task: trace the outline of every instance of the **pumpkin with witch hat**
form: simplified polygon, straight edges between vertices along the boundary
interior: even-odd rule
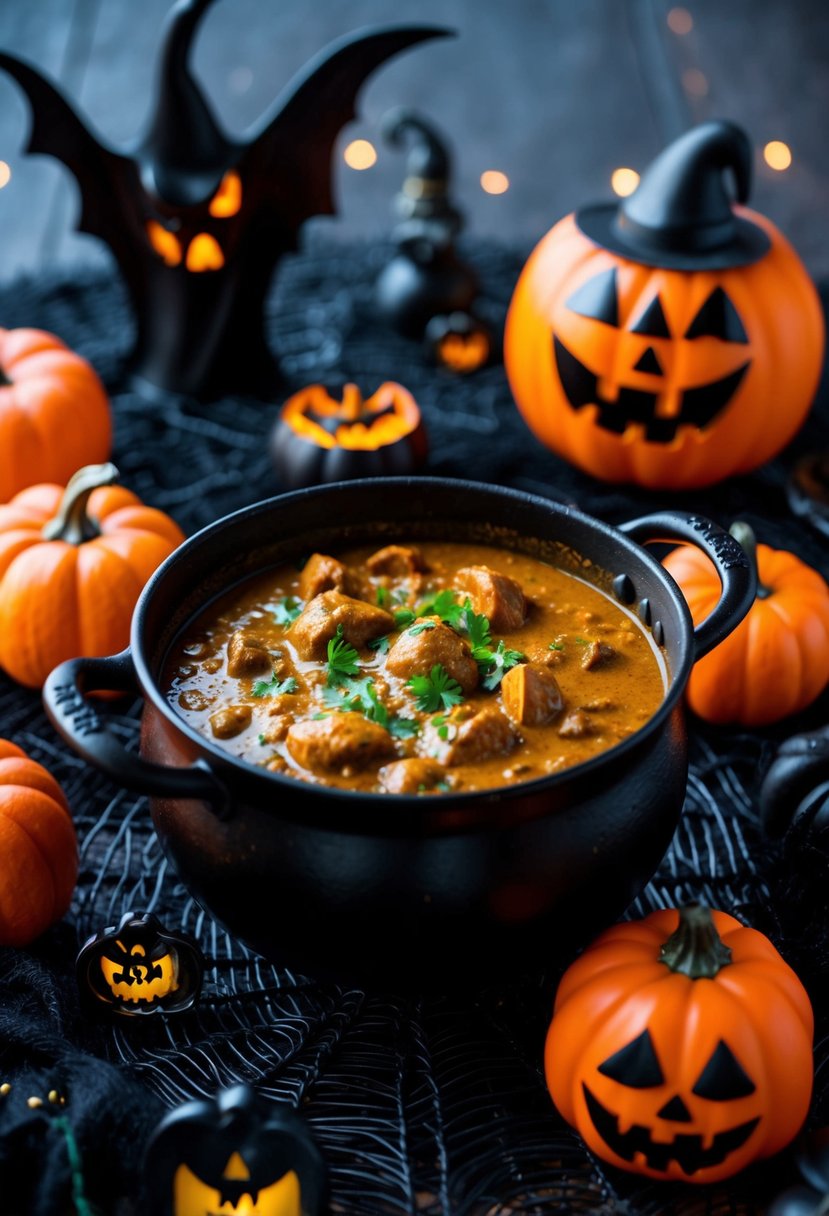
[[[633,482],[649,488],[696,488],[754,469],[775,455],[794,435],[806,416],[818,383],[824,347],[824,325],[817,292],[793,249],[768,218],[747,209],[752,153],[747,135],[733,124],[715,120],[692,129],[664,150],[643,174],[637,189],[620,204],[588,206],[562,220],[544,237],[524,267],[510,306],[505,337],[505,364],[515,399],[528,425],[545,444],[583,470],[610,482]],[[725,175],[733,176],[737,203],[730,199]]]

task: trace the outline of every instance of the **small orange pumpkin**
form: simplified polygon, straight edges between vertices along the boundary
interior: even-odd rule
[[[80,466],[107,460],[112,445],[112,426],[108,400],[100,380],[90,364],[49,333],[34,329],[0,330],[0,502],[5,502],[25,487],[45,481],[64,484]]]
[[[76,837],[67,800],[59,784],[45,768],[28,758],[20,748],[0,738],[0,946],[23,946],[32,941],[67,912],[75,885],[78,866]]]
[[[752,530],[740,522],[730,529],[758,568],[758,594],[747,616],[721,644],[695,664],[687,687],[688,704],[701,718],[714,723],[737,723],[755,728],[776,722],[805,708],[821,693],[829,680],[829,589],[822,576],[791,553],[756,544]],[[662,563],[682,589],[696,625],[711,613],[722,591],[714,565],[694,546],[683,546],[670,553]]]
[[[505,326],[505,367],[518,408],[537,437],[555,452],[597,478],[659,489],[700,488],[755,468],[779,452],[803,423],[818,385],[824,346],[824,323],[817,292],[795,251],[766,217],[731,203],[723,184],[723,170],[733,170],[741,203],[747,199],[752,152],[745,133],[727,123],[709,123],[690,131],[665,150],[645,172],[635,193],[616,207],[588,207],[562,220],[543,238],[526,263],[515,290]]]
[[[800,981],[766,937],[724,913],[697,906],[655,912],[643,920],[615,926],[599,937],[565,973],[557,994],[545,1052],[546,1081],[556,1107],[595,1153],[617,1167],[659,1179],[706,1183],[731,1176],[755,1160],[772,1155],[787,1145],[799,1131],[809,1107],[813,1076],[812,1045],[814,1021],[809,999]]]
[[[0,509],[0,667],[21,684],[39,688],[54,667],[68,658],[111,654],[127,647],[132,611],[144,585],[156,568],[185,538],[176,524],[163,512],[144,506],[132,492],[110,484],[119,473],[111,464],[85,467],[73,476],[66,488],[47,484],[30,487]]]

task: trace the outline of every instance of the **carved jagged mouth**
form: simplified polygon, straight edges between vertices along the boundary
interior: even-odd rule
[[[577,411],[590,404],[598,407],[597,426],[621,435],[632,422],[645,425],[645,439],[657,443],[669,443],[674,439],[679,426],[688,425],[701,429],[709,425],[728,405],[749,367],[750,360],[725,377],[700,386],[687,389],[682,393],[679,414],[669,417],[656,416],[659,394],[622,386],[615,401],[605,401],[598,392],[598,377],[583,364],[554,336],[554,354],[559,377],[570,406]]]
[[[758,1117],[715,1135],[710,1147],[703,1148],[700,1134],[677,1134],[672,1141],[663,1143],[652,1140],[649,1129],[636,1123],[623,1134],[619,1132],[618,1117],[606,1109],[583,1082],[582,1087],[591,1119],[599,1135],[616,1155],[626,1161],[632,1161],[636,1153],[643,1154],[649,1168],[661,1172],[666,1171],[670,1162],[675,1160],[682,1171],[689,1176],[701,1170],[719,1165],[746,1142],[759,1123]]]

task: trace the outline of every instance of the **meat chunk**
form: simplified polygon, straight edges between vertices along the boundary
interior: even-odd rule
[[[484,566],[463,567],[455,577],[455,586],[471,599],[475,612],[486,615],[493,630],[510,632],[522,627],[526,618],[527,602],[520,584],[512,578]]]
[[[344,639],[355,647],[362,647],[371,639],[386,633],[394,628],[394,616],[375,605],[349,597],[336,590],[331,590],[318,595],[308,602],[294,623],[291,632],[291,637],[301,658],[305,660],[325,660],[328,641],[335,636],[338,626],[342,625]]]
[[[231,705],[218,710],[209,717],[212,732],[215,737],[221,739],[231,738],[239,734],[250,724],[252,716],[251,707],[246,705]]]
[[[234,678],[239,678],[269,672],[272,668],[271,657],[264,643],[258,637],[239,628],[232,634],[227,646],[228,661],[227,666],[228,674]]]
[[[333,713],[321,719],[302,721],[291,726],[287,733],[286,746],[291,755],[301,766],[314,771],[342,770],[343,768],[362,769],[376,760],[394,754],[394,741],[385,729],[356,712]]]
[[[593,733],[593,725],[583,710],[577,709],[567,714],[558,731],[559,735],[564,738],[577,738],[587,736]]]
[[[315,552],[307,561],[300,576],[299,590],[301,599],[306,602],[318,595],[330,590],[348,591],[349,572],[347,567],[335,558]]]
[[[487,706],[458,727],[455,737],[450,743],[445,755],[445,763],[451,766],[479,763],[495,756],[507,754],[515,747],[520,738],[513,725],[496,706]]]
[[[387,672],[407,680],[415,675],[428,675],[435,664],[441,664],[450,676],[457,681],[466,695],[472,692],[478,683],[478,667],[465,640],[436,617],[422,618],[404,631],[389,650],[386,663]],[[411,631],[425,621],[434,622],[434,628],[426,628],[415,634]]]
[[[366,566],[373,575],[386,575],[392,578],[407,578],[411,575],[425,571],[426,565],[423,557],[419,550],[413,547],[392,544],[379,550],[367,559]]]
[[[588,645],[582,656],[581,665],[585,670],[591,670],[598,666],[606,664],[608,660],[612,659],[617,653],[612,646],[603,642],[594,641]]]
[[[501,686],[504,709],[509,718],[517,725],[540,726],[549,724],[563,708],[564,700],[556,678],[548,668],[528,664],[521,664],[510,669],[503,678]]]
[[[433,790],[438,783],[446,779],[445,769],[440,763],[425,757],[413,757],[396,761],[380,769],[378,774],[381,786],[387,793],[412,794]]]
[[[274,744],[284,740],[293,722],[293,715],[282,713],[269,718],[260,735],[260,743]]]

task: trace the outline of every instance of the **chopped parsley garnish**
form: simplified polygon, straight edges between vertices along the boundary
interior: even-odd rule
[[[356,649],[343,639],[343,625],[338,624],[335,637],[330,639],[327,646],[327,684],[330,688],[341,684],[346,677],[356,677],[358,673],[359,654]]]
[[[302,601],[294,597],[289,596],[283,598],[270,606],[276,624],[288,628],[302,611],[303,606]]]
[[[389,602],[390,597],[390,593],[388,588],[382,585],[377,587],[376,592],[376,602],[378,606],[383,607]]]
[[[413,676],[405,685],[415,695],[417,708],[422,712],[433,713],[443,708],[449,709],[463,701],[463,693],[460,685],[452,678],[441,664],[437,663],[432,667],[428,676],[420,675]]]
[[[460,618],[460,625],[467,634],[473,658],[480,664],[491,662],[491,636],[489,619],[483,614],[476,614],[473,609],[471,601],[467,598],[463,606]]]
[[[402,629],[413,623],[416,618],[416,614],[411,608],[402,608],[394,611],[394,617],[395,625],[398,629]]]
[[[588,640],[577,636],[573,638],[573,639],[576,644],[582,646],[588,646],[591,644]]]
[[[449,721],[446,715],[437,715],[431,719],[431,724],[436,727],[438,736],[441,740],[446,741],[454,737],[457,729],[455,725]]]
[[[442,781],[438,781],[433,788],[437,791],[444,792],[449,792],[451,788],[448,782]]]
[[[436,627],[436,622],[431,619],[426,619],[417,622],[407,631],[410,636],[417,636],[425,631],[432,630]]]
[[[375,639],[374,639],[368,643],[368,648],[375,651],[380,655],[386,654],[389,650],[390,642],[388,634]]]
[[[507,648],[502,638],[495,651],[490,651],[491,659],[491,664],[483,678],[483,686],[486,690],[491,691],[498,687],[506,672],[524,660],[526,656],[521,652],[513,650]]]
[[[416,735],[419,731],[419,724],[412,719],[393,717],[380,699],[371,677],[366,676],[361,679],[346,678],[336,687],[325,687],[322,692],[323,701],[330,711],[363,713],[366,718],[377,723],[395,737],[403,739]],[[316,715],[317,719],[329,715],[325,712]]]
[[[296,679],[291,676],[280,682],[275,674],[270,681],[259,680],[254,683],[252,689],[252,695],[259,698],[296,693],[298,687]]]
[[[456,603],[457,595],[452,589],[445,589],[420,604],[418,613],[422,616],[437,616],[445,623],[456,628],[464,606]]]
[[[558,642],[554,641],[549,644],[548,649],[553,651],[564,652],[564,645]]]
[[[407,587],[404,586],[396,589],[392,594],[392,601],[400,605],[405,605],[409,599],[410,593]]]
[[[266,745],[267,741],[264,734],[260,733],[258,736],[258,743],[263,746]]]
[[[401,717],[394,717],[389,720],[387,728],[392,736],[401,739],[411,738],[417,735],[420,729],[419,723],[413,719]]]

